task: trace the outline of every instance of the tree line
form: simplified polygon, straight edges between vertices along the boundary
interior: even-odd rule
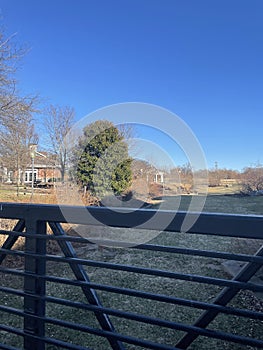
[[[207,174],[208,178],[208,187],[227,187],[235,185],[238,185],[241,194],[263,194],[263,165],[258,163],[258,164],[246,167],[241,171],[231,169],[223,168],[218,168],[216,167],[208,170]],[[193,188],[193,179],[194,173],[189,163],[183,165],[174,168],[169,171],[168,179],[172,181],[177,178],[178,180],[189,193]]]

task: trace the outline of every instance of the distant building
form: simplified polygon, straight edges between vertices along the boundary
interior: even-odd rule
[[[220,179],[220,185],[223,186],[230,187],[239,183],[240,182],[236,179]]]
[[[164,183],[164,172],[161,172],[159,171],[155,173],[154,182],[159,183]]]
[[[10,177],[10,173],[8,173],[8,171],[7,167],[4,167],[1,163],[0,168],[0,181],[1,183],[6,182],[8,181],[8,177]]]
[[[136,181],[136,179],[146,178],[147,182],[152,183],[152,182],[159,183],[164,183],[164,177],[165,173],[162,171],[160,171],[154,166],[148,162],[143,160],[138,159],[134,159],[132,163],[132,167],[133,177]]]
[[[44,183],[61,179],[61,174],[60,167],[57,165],[55,156],[50,154],[46,152],[43,152],[36,154],[34,160],[34,175],[31,174],[33,174],[32,163],[28,166],[24,172],[23,177],[21,182],[24,182],[25,184],[32,183],[32,177],[34,180],[34,182],[40,182]]]
[[[61,179],[61,174],[60,167],[56,161],[56,156],[47,152],[36,152],[39,154],[35,154],[34,161],[34,167],[32,167],[32,159],[30,162],[30,159],[25,171],[19,170],[19,174],[18,178],[20,179],[20,183],[27,184],[32,183],[32,178],[35,183],[45,183],[53,181],[57,181]],[[0,181],[3,183],[12,183],[17,181],[18,172],[10,170],[2,164],[0,167]]]

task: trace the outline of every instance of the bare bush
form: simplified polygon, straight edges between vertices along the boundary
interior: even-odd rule
[[[246,194],[257,193],[263,191],[263,167],[259,165],[260,166],[252,167],[246,167],[242,174],[242,192]]]

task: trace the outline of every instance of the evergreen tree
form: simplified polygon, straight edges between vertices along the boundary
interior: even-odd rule
[[[113,192],[115,194],[120,194],[127,190],[130,185],[132,177],[131,164],[131,159],[128,154],[128,146],[122,133],[111,122],[104,120],[99,120],[90,124],[83,130],[84,134],[80,139],[77,152],[78,152],[78,158],[76,171],[78,182],[87,187],[90,192],[100,198]]]

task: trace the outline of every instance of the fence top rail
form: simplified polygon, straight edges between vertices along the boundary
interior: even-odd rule
[[[179,232],[186,217],[195,224],[186,232],[191,233],[234,237],[260,239],[263,239],[263,215],[247,215],[235,214],[213,213],[201,212],[203,213],[166,210],[119,208],[72,206],[64,205],[29,204],[21,203],[0,203],[0,218],[13,219],[21,219],[27,221],[41,221],[67,223],[89,225],[102,225],[116,227],[150,229],[166,231]]]

